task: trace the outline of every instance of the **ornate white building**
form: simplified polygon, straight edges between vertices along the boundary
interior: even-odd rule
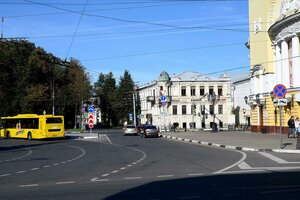
[[[142,86],[137,90],[140,102],[141,108],[140,120],[142,124],[147,123],[157,125],[163,129],[170,129],[175,126],[182,129],[200,129],[211,128],[211,121],[217,123],[218,127],[227,127],[229,121],[232,117],[231,110],[232,109],[230,92],[231,80],[225,74],[217,78],[210,77],[199,73],[187,71],[175,76],[170,77],[167,72],[162,72],[157,80]],[[210,94],[215,94],[215,100],[209,99]]]

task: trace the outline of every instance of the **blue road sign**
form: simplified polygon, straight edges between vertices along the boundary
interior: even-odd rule
[[[164,102],[166,101],[166,96],[161,96],[161,101]]]
[[[166,106],[166,102],[162,102],[161,106],[162,104],[162,106]]]
[[[280,98],[284,98],[287,92],[286,87],[282,84],[277,84],[273,89],[273,93],[275,97]]]
[[[90,113],[94,112],[94,107],[93,106],[89,106],[88,108],[88,112],[90,112]]]

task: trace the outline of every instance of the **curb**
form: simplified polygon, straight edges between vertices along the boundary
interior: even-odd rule
[[[300,150],[295,150],[285,149],[287,150],[281,149],[258,149],[246,147],[233,146],[233,145],[220,144],[209,142],[194,140],[181,138],[172,136],[164,135],[159,135],[162,137],[169,139],[180,141],[187,142],[204,145],[220,148],[223,148],[237,150],[255,152],[268,152],[285,153],[300,153]]]

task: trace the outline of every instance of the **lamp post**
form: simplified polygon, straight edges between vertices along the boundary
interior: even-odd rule
[[[215,113],[214,109],[215,105],[219,99],[219,95],[216,95],[214,91],[213,93],[209,94],[208,97],[208,102],[209,100],[212,104],[212,109],[213,119],[212,132],[217,132],[218,130],[217,131],[217,126],[215,122]]]

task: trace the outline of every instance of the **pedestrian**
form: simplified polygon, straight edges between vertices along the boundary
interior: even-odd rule
[[[295,125],[294,116],[291,116],[289,120],[288,121],[288,129],[289,127],[288,135],[288,139],[290,136],[290,134],[294,135],[295,133]]]
[[[295,132],[294,136],[297,137],[298,137],[298,135],[300,132],[300,122],[299,117],[296,117],[295,122]]]

